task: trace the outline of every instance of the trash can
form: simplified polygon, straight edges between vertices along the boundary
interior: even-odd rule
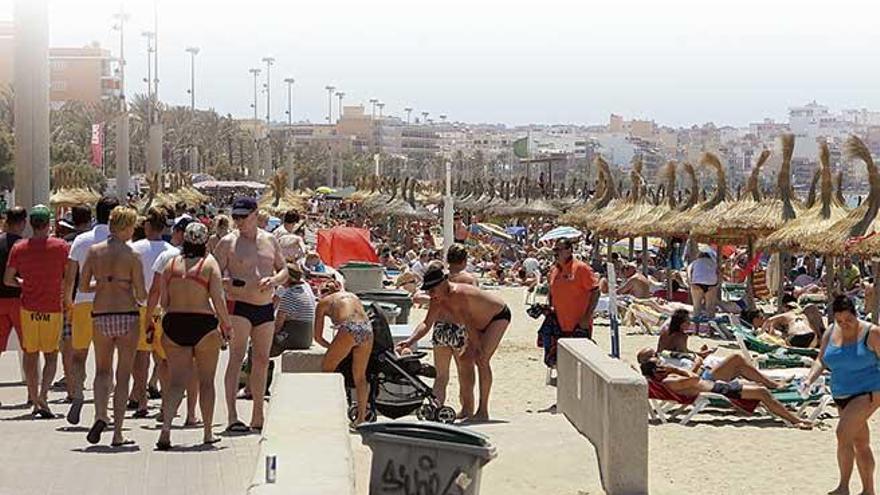
[[[379,289],[383,287],[384,270],[382,266],[374,263],[362,262],[349,262],[339,267],[338,271],[342,274],[345,279],[345,286],[347,291],[355,293]]]
[[[364,298],[360,299],[364,307],[366,307],[374,303],[380,309],[386,320],[389,324],[393,324],[398,319],[400,314],[402,311],[400,306],[392,303],[376,301]]]
[[[482,467],[496,456],[496,450],[485,436],[459,427],[426,422],[400,422],[396,421],[360,425],[358,429],[362,435],[364,443],[372,449],[372,458],[370,482],[370,495],[412,493],[443,493],[469,495],[479,495]]]
[[[368,300],[380,303],[390,303],[399,307],[401,311],[397,317],[396,321],[389,321],[390,324],[407,324],[409,319],[410,311],[413,304],[410,293],[405,290],[393,289],[382,289],[378,290],[356,291],[349,290],[356,293],[362,300]]]

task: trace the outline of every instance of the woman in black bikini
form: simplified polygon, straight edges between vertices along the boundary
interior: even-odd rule
[[[219,266],[211,254],[206,253],[206,244],[208,240],[207,228],[199,222],[192,222],[186,229],[180,255],[173,258],[162,273],[161,284],[161,305],[166,311],[162,321],[164,333],[162,343],[167,355],[170,374],[170,384],[168,393],[163,395],[163,426],[156,446],[159,451],[171,449],[170,432],[172,420],[182,400],[184,391],[194,372],[198,375],[201,411],[204,424],[204,444],[214,444],[220,439],[214,437],[212,429],[215,397],[215,376],[222,338],[227,340],[232,329],[224,298]],[[152,334],[152,323],[147,331]]]

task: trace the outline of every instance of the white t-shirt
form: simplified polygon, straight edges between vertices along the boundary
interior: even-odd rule
[[[171,260],[171,259],[180,254],[180,248],[170,245],[157,257],[150,270],[154,274],[161,274]]]
[[[153,266],[159,256],[164,252],[173,247],[163,240],[154,240],[142,239],[130,244],[133,250],[138,253],[141,257],[145,287],[149,292],[154,276]]]
[[[89,249],[94,245],[104,241],[109,237],[109,227],[105,224],[97,224],[91,230],[76,237],[72,243],[68,258],[78,263],[79,273],[82,277],[82,272]],[[95,296],[94,292],[87,292],[77,291],[74,304],[93,302]]]

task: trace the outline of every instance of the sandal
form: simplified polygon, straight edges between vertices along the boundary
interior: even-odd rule
[[[219,437],[215,437],[210,440],[205,441],[204,440],[203,445],[213,445],[218,443],[221,442],[222,439]]]
[[[97,444],[100,440],[101,434],[107,426],[107,423],[103,420],[97,419],[89,431],[87,435],[87,441],[91,444]]]
[[[134,440],[130,439],[125,439],[121,442],[113,442],[111,443],[111,447],[118,448],[124,446],[130,445],[134,445],[136,443]]]
[[[35,411],[34,412],[34,416],[39,419],[55,419],[55,416],[49,409],[45,408],[43,409],[39,409]]]
[[[227,433],[248,433],[252,430],[241,421],[237,421],[229,424],[225,431]]]

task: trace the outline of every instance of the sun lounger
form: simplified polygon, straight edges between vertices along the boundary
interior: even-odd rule
[[[810,367],[813,363],[813,359],[806,356],[794,354],[789,354],[785,348],[778,347],[772,352],[756,352],[757,356],[753,356],[751,349],[745,340],[750,334],[738,331],[735,334],[735,338],[742,354],[754,367],[761,369],[784,368],[793,368]]]
[[[741,336],[747,348],[752,351],[764,354],[776,353],[780,349],[784,349],[787,354],[793,355],[804,356],[812,358],[818,357],[818,349],[783,346],[767,342],[759,338],[750,332],[742,331],[738,331],[737,334]]]
[[[759,405],[760,401],[740,399],[731,399],[723,395],[707,392],[702,393],[697,396],[683,396],[672,391],[660,382],[653,380],[648,380],[649,404],[649,413],[652,419],[658,420],[662,423],[666,423],[681,414],[687,412],[679,423],[684,426],[695,416],[710,406],[714,407],[729,408],[747,415],[752,415]],[[823,414],[832,400],[830,395],[824,390],[810,397],[802,398],[796,390],[790,388],[773,392],[773,397],[790,409],[795,409],[798,416],[814,422]],[[815,404],[815,408],[807,415],[808,406]]]

